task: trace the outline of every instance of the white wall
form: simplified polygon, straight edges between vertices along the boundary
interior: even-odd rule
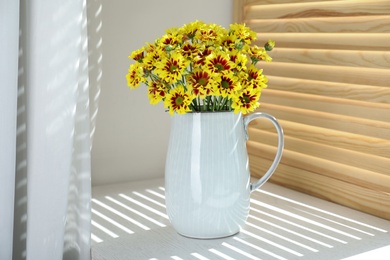
[[[92,155],[92,181],[93,185],[121,182],[155,177],[164,175],[165,159],[170,127],[170,116],[164,110],[162,105],[154,106],[150,105],[146,93],[145,87],[130,91],[127,87],[125,76],[130,63],[128,56],[134,50],[139,48],[147,42],[151,42],[164,34],[165,30],[171,27],[180,27],[184,24],[196,20],[217,23],[227,28],[232,21],[232,0],[111,0],[102,2],[102,13],[103,25],[102,29],[103,47],[103,78]]]

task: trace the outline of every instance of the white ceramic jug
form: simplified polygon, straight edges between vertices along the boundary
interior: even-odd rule
[[[237,114],[230,112],[206,112],[204,113],[191,113],[173,116],[165,172],[165,191],[167,212],[171,223],[178,233],[185,236],[195,238],[218,238],[232,235],[238,232],[245,223],[249,212],[250,202],[250,193],[266,182],[273,173],[281,159],[284,143],[284,136],[283,131],[277,120],[271,115],[263,113],[256,113],[243,117],[241,113]],[[274,160],[270,168],[261,179],[254,183],[250,183],[250,177],[248,157],[246,148],[247,130],[249,122],[257,118],[265,118],[271,121],[276,128],[278,135],[278,149]]]

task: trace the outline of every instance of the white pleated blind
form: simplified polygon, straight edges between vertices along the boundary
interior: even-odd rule
[[[269,80],[269,87],[262,92],[260,111],[270,113],[279,120],[285,131],[285,151],[280,165],[270,181],[381,217],[390,219],[390,0],[346,0],[342,1],[290,0],[234,0],[234,22],[245,23],[258,34],[259,46],[269,39],[276,40],[276,47],[270,54],[273,58],[273,63],[258,63]],[[260,121],[250,125],[250,140],[247,145],[250,156],[251,171],[254,176],[258,176],[268,168],[275,153],[276,139],[272,124]]]

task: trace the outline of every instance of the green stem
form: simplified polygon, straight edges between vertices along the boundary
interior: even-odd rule
[[[189,106],[192,111],[196,111],[196,109],[193,104],[192,102]]]
[[[233,102],[231,98],[228,103],[228,107],[229,111],[230,111],[234,110],[232,108],[232,104]]]
[[[207,99],[207,111],[210,111],[211,110],[210,106],[212,102],[211,100],[211,96],[208,96]]]
[[[226,97],[227,98],[223,98],[222,102],[220,104],[219,110],[225,110],[224,107],[226,107],[227,101],[228,103],[228,98]]]
[[[226,102],[227,98],[223,98],[221,95],[219,98],[219,105],[218,110],[223,110],[223,107]]]
[[[193,109],[191,110],[195,111],[198,111],[197,107],[198,108],[197,100],[195,99],[197,98],[193,99],[192,104],[191,102]]]
[[[178,80],[178,84],[179,83],[183,86],[184,86],[185,91],[187,91],[187,86],[186,85],[185,78],[183,75],[181,80]]]
[[[214,96],[213,105],[212,111],[214,112],[216,109],[218,101],[217,102],[217,97]]]

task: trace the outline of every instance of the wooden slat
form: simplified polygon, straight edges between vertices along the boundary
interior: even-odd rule
[[[377,190],[388,193],[390,194],[390,176],[372,171],[367,170],[316,157],[309,155],[300,153],[285,149],[283,153],[283,157],[281,161],[282,164],[308,171],[316,172],[317,174],[327,176],[336,179],[355,184],[359,186]],[[256,142],[248,141],[247,144],[248,154],[270,160],[273,160],[276,153],[276,148],[264,144],[260,144]]]
[[[297,93],[303,93],[333,97],[364,101],[368,102],[383,103],[390,104],[390,87],[381,87],[365,85],[349,84],[345,83],[321,81],[301,79],[268,75],[267,74],[269,88],[277,90],[289,91]]]
[[[390,194],[372,189],[360,186],[330,177],[318,174],[314,172],[292,167],[284,164],[280,164],[277,170],[270,179],[271,182],[302,192],[340,204],[364,212],[390,220]],[[252,176],[257,177],[261,176],[260,172],[264,173],[269,168],[265,165],[270,164],[270,161],[254,156],[250,156],[250,167]]]
[[[262,93],[262,103],[279,104],[291,107],[310,110],[356,117],[389,122],[390,124],[390,104],[373,103],[369,102],[349,100],[339,98],[335,98],[299,93],[269,89],[265,89]]]
[[[385,15],[390,13],[390,6],[388,0],[376,0],[368,1],[351,0],[347,1],[317,2],[283,4],[279,5],[247,5],[244,21],[248,21],[252,19],[257,19],[294,18],[319,17],[344,17],[351,16],[374,15]]]
[[[369,85],[383,87],[388,87],[390,80],[390,70],[350,67],[346,68],[341,66],[315,65],[307,64],[296,64],[280,62],[272,62],[270,63],[262,62],[257,64],[257,68],[264,69],[264,74],[269,75],[285,77],[292,77],[311,80],[315,80],[356,84]]]
[[[318,0],[241,0],[241,20],[257,33],[258,38],[254,43],[260,46],[270,39],[276,41],[276,48],[270,53],[273,58],[273,63],[259,63],[258,66],[269,79],[269,87],[262,92],[261,106],[256,111],[269,113],[277,118],[285,131],[285,148],[281,163],[271,181],[366,212],[385,218],[390,219],[390,43],[390,0],[338,0],[334,1]],[[266,120],[256,120],[249,126],[250,138],[248,145],[251,170],[256,169],[264,172],[270,165],[275,153],[276,137],[274,126]],[[252,171],[252,175],[260,175]]]
[[[288,33],[294,32],[319,33],[317,32],[326,33],[333,33],[337,32],[344,33],[383,33],[390,32],[390,15],[378,15],[376,16],[364,16],[342,17],[325,17],[286,19],[263,19],[249,20],[246,24],[253,30],[260,33],[267,32],[290,32]]]
[[[285,130],[286,135],[285,136],[284,149],[300,153],[343,164],[383,174],[390,176],[390,158],[385,158],[371,154],[370,151],[375,150],[370,143],[360,149],[360,152],[337,147],[337,142],[335,142],[330,145],[317,142],[309,141],[306,139],[301,139],[293,137],[289,134],[289,130]],[[277,134],[272,132],[258,129],[254,127],[249,127],[249,140],[256,143],[269,145],[275,147],[277,146]],[[387,153],[390,157],[390,147],[389,145],[384,148],[387,149]]]
[[[357,67],[376,68],[390,70],[390,51],[371,51],[367,50],[363,51],[353,50],[341,50],[307,49],[281,48],[275,48],[270,54],[272,57],[274,62],[299,63],[308,64],[314,64],[338,66]]]
[[[390,123],[379,121],[364,119],[321,112],[294,108],[272,104],[263,103],[257,110],[259,112],[263,111],[272,115],[279,119],[310,125],[342,131],[356,134],[369,136],[382,139],[390,139]]]
[[[270,32],[266,33],[258,33],[257,39],[254,43],[261,46],[270,39],[276,41],[276,46],[282,48],[297,48],[302,49],[302,48],[342,50],[367,50],[386,51],[390,51],[390,34],[378,33],[363,34],[355,33],[316,33],[314,36],[313,33],[277,33]]]
[[[297,3],[297,0],[243,0],[245,5],[267,5],[278,4],[282,4]],[[315,2],[336,1],[341,1],[339,0],[299,0],[300,3],[304,3],[306,2],[311,3]],[[233,0],[236,1],[238,1],[237,0]],[[241,0],[238,0],[239,1]]]
[[[233,3],[233,23],[241,23],[243,19],[244,10],[244,6],[246,1],[244,0],[234,0]]]
[[[361,162],[366,164],[370,160],[371,156],[376,156],[390,159],[390,140],[376,138],[368,136],[355,134],[324,128],[283,120],[279,120],[279,121],[283,128],[286,138],[292,138],[322,145],[324,145],[336,148],[344,149],[367,154],[367,160]],[[266,120],[255,120],[251,122],[249,129],[264,130],[272,133],[275,132],[274,126]],[[386,171],[390,172],[390,166],[389,164]]]

